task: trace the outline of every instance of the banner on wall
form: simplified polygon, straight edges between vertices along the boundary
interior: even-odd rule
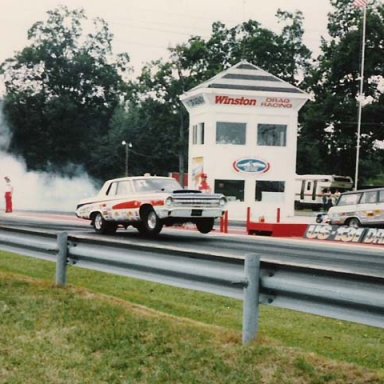
[[[335,226],[320,224],[314,224],[308,226],[304,236],[305,239],[327,240],[348,243],[352,243],[375,244],[384,245],[384,228],[363,228],[361,227],[357,228],[345,226]]]
[[[192,185],[197,189],[200,183],[200,175],[203,173],[204,169],[204,159],[203,155],[198,157],[193,157],[192,160],[192,173],[191,178],[192,176]]]
[[[296,110],[302,106],[303,102],[301,99],[297,99],[293,97],[257,96],[236,96],[222,93],[224,94],[208,94],[207,99],[209,104],[218,106],[239,107],[259,108],[277,110]],[[200,95],[200,98],[196,97],[190,99],[185,102],[189,105],[194,107],[202,105],[205,101]]]

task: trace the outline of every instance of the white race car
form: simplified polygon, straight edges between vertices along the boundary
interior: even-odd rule
[[[164,225],[168,226],[190,222],[196,224],[197,229],[202,233],[208,233],[214,228],[214,220],[220,217],[225,213],[227,201],[224,195],[204,193],[198,190],[184,190],[176,180],[170,177],[142,176],[144,177],[125,177],[106,181],[98,194],[94,197],[83,200],[77,205],[76,212],[77,217],[90,220],[96,232],[104,234],[113,234],[120,225],[126,228],[131,225],[143,234],[151,236],[158,234]]]

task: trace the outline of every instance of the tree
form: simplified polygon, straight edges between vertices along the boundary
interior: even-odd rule
[[[119,103],[124,87],[121,71],[127,70],[129,58],[127,54],[120,55],[116,61],[112,62],[111,42],[112,36],[105,21],[95,18],[92,29],[83,10],[70,10],[64,6],[48,12],[48,19],[34,24],[27,33],[30,45],[3,63],[1,68],[5,77],[6,95],[4,105],[4,112],[12,133],[10,151],[23,156],[29,169],[46,170],[68,173],[78,165],[84,165],[86,169],[95,172],[90,155],[101,138],[108,133],[109,125],[115,109]],[[90,29],[86,35],[86,28]]]
[[[302,26],[303,18],[300,12],[290,13],[279,10],[277,16],[283,25],[281,33],[277,34],[265,29],[257,21],[251,20],[229,29],[223,23],[217,22],[212,25],[212,35],[206,40],[198,36],[193,36],[185,43],[170,50],[170,58],[166,61],[154,61],[145,65],[137,80],[125,82],[122,76],[128,67],[129,56],[121,55],[115,63],[111,59],[111,35],[105,22],[99,19],[95,20],[95,32],[84,36],[86,18],[82,10],[70,11],[64,7],[48,12],[48,21],[36,23],[29,31],[30,45],[2,65],[6,78],[7,93],[5,103],[5,112],[13,133],[10,150],[25,156],[29,169],[58,170],[71,173],[71,164],[82,164],[93,177],[108,178],[124,174],[124,150],[120,141],[132,142],[129,159],[130,174],[151,173],[162,174],[179,169],[181,174],[185,171],[187,159],[187,137],[188,115],[178,97],[186,91],[242,60],[246,60],[283,79],[297,85],[307,71],[311,54],[302,42],[303,30]]]
[[[192,77],[194,81],[191,85],[195,85],[212,77],[221,71],[243,60],[247,61],[293,84],[297,85],[304,72],[308,70],[311,52],[302,42],[303,32],[303,16],[301,12],[291,13],[283,11],[279,9],[276,16],[283,25],[281,34],[277,34],[262,27],[260,23],[254,20],[250,20],[234,27],[228,29],[223,23],[217,22],[212,25],[212,36],[206,41],[198,36],[191,37],[187,43],[179,45],[172,49],[173,59],[185,73],[185,78]]]
[[[127,116],[122,129],[124,135],[133,145],[131,152],[131,169],[138,174],[145,172],[164,175],[171,171],[179,170],[186,159],[187,151],[187,142],[185,137],[180,138],[180,123],[185,128],[185,116],[186,112],[182,109],[179,97],[182,93],[182,84],[172,63],[160,61],[155,61],[145,66],[137,80],[129,83],[128,87],[130,94],[129,101],[126,105]]]
[[[314,101],[307,104],[302,113],[303,126],[300,132],[298,166],[298,173],[313,173],[312,162],[308,161],[313,155],[310,143],[316,146],[318,153],[315,158],[316,168],[320,173],[333,173],[354,176],[355,168],[357,134],[357,111],[359,90],[362,16],[361,10],[354,8],[351,0],[330,0],[335,10],[329,17],[328,31],[332,40],[322,42],[322,53],[317,60],[317,65],[312,68],[305,82],[309,90],[314,96]],[[366,52],[365,59],[364,89],[365,105],[363,109],[361,130],[360,171],[362,185],[372,176],[370,169],[377,171],[377,161],[382,159],[382,151],[375,143],[384,139],[383,120],[384,115],[383,90],[380,84],[383,80],[384,66],[384,55],[381,47],[384,41],[384,6],[376,1],[367,10]]]
[[[288,81],[296,83],[308,65],[310,52],[301,42],[303,33],[302,24],[303,19],[300,11],[294,14],[278,11],[278,17],[284,25],[281,36],[261,27],[259,23],[251,20],[238,26],[228,29],[224,24],[217,22],[212,25],[212,36],[206,40],[199,36],[193,36],[185,43],[170,49],[171,54],[169,62],[155,61],[145,66],[137,80],[130,83],[129,86],[132,96],[126,113],[132,116],[130,129],[126,129],[128,137],[134,137],[137,157],[139,149],[143,160],[147,156],[145,166],[161,172],[176,170],[178,165],[180,173],[184,174],[187,157],[187,132],[188,116],[179,98],[181,94],[215,75],[224,69],[243,60],[247,60]],[[136,162],[141,164],[139,156]],[[133,159],[131,163],[136,163]]]

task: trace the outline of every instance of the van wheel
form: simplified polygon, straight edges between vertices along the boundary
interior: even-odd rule
[[[97,213],[94,217],[92,223],[93,226],[96,232],[102,234],[112,234],[116,232],[117,228],[117,224],[111,222],[107,222],[102,216],[101,213]]]
[[[358,228],[362,225],[361,224],[360,221],[356,218],[352,218],[348,220],[347,224],[349,227]]]

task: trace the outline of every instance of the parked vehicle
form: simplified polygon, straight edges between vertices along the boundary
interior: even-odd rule
[[[377,188],[373,189],[367,189],[342,193],[336,205],[328,210],[328,220],[330,224],[341,225],[346,225],[354,227],[365,226],[370,226],[375,227],[380,226],[384,226],[384,188]]]
[[[322,175],[308,174],[306,175],[297,175],[296,178],[295,203],[295,209],[312,208],[310,209],[316,210],[320,209],[323,203],[322,201],[323,191],[328,190],[332,195],[337,191],[341,193],[351,190],[353,187],[353,182],[352,178],[348,176],[328,175]]]
[[[214,220],[222,216],[226,209],[227,200],[223,194],[217,194],[203,193],[198,190],[184,190],[176,180],[170,177],[142,176],[144,177],[125,177],[106,181],[96,197],[83,200],[77,205],[76,214],[79,218],[90,220],[96,232],[106,234],[113,234],[120,225],[126,228],[131,225],[140,232],[147,235],[156,235],[161,231],[163,226],[168,226],[190,222],[196,224],[197,229],[202,233],[208,233],[214,228]]]

